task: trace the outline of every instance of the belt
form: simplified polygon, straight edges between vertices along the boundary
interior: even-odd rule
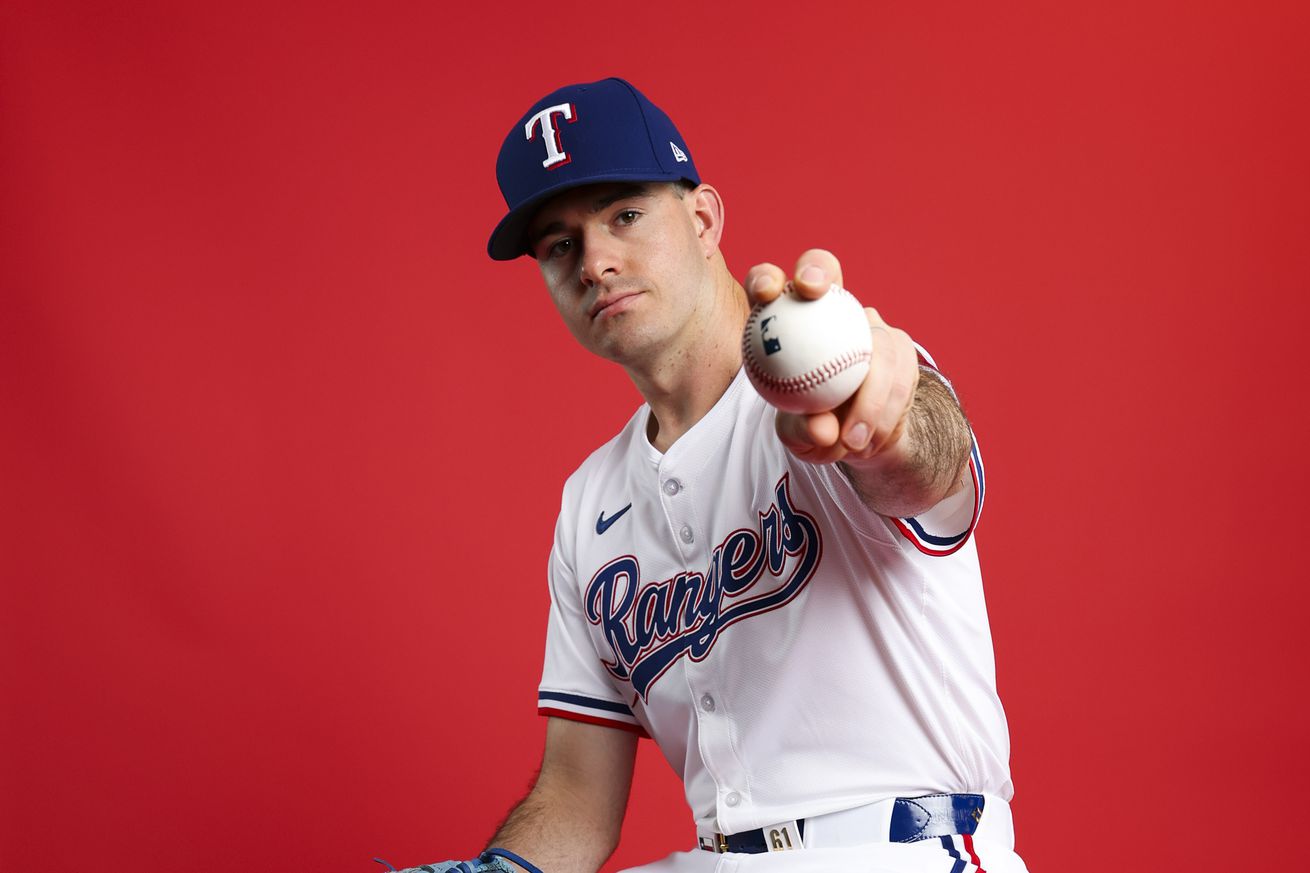
[[[908,843],[950,835],[973,835],[983,815],[985,800],[982,794],[934,794],[916,797],[897,798],[846,811],[783,823],[730,835],[718,834],[699,836],[699,848],[718,853],[731,852],[752,854],[803,848],[807,820],[812,824],[811,831],[817,831],[827,819],[843,819],[842,831],[851,832],[851,817],[859,817],[868,828],[856,828],[863,842],[883,842]]]

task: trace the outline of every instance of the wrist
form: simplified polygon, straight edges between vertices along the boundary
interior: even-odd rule
[[[518,855],[506,849],[499,847],[490,847],[480,855],[480,860],[503,873],[542,873],[542,871],[530,862]]]

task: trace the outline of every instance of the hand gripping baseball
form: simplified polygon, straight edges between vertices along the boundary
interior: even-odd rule
[[[919,378],[917,352],[908,334],[887,324],[874,308],[865,308],[871,339],[871,355],[867,373],[851,397],[831,411],[808,413],[779,411],[776,422],[777,435],[794,455],[813,464],[871,458],[894,447],[903,433]],[[746,275],[745,286],[752,305],[775,300],[789,284],[796,296],[817,301],[831,288],[843,286],[840,262],[826,250],[811,249],[802,254],[790,279],[781,268],[767,263],[754,266]]]

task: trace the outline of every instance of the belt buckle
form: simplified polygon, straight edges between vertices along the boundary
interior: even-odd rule
[[[711,837],[698,837],[699,849],[716,853],[726,853],[729,851],[726,834],[716,833]]]

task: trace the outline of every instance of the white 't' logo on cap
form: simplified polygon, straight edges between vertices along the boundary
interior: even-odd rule
[[[526,139],[530,142],[536,138],[536,130],[540,126],[547,151],[547,158],[542,163],[543,168],[550,169],[570,162],[571,158],[562,148],[559,131],[555,123],[554,115],[561,115],[570,123],[576,121],[574,105],[566,103],[547,107],[528,119],[524,128]]]

